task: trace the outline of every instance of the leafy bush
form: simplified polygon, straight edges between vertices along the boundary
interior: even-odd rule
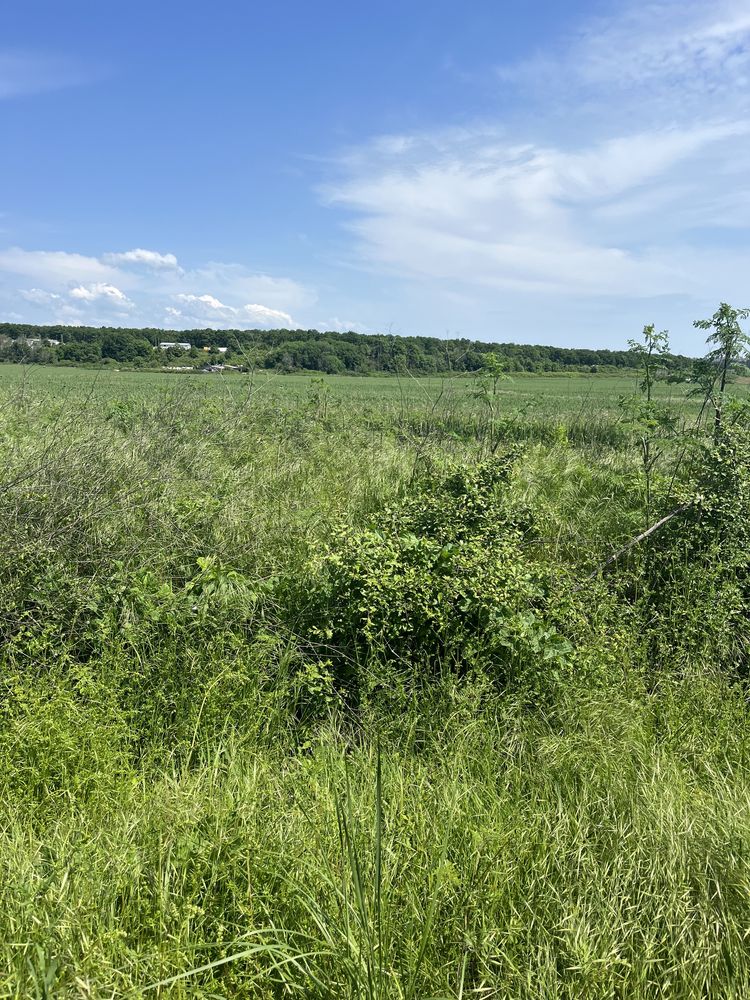
[[[720,426],[717,441],[700,447],[692,479],[677,491],[686,511],[674,519],[650,549],[647,560],[647,602],[655,618],[652,625],[656,663],[670,662],[681,668],[690,663],[746,672],[748,612],[750,605],[750,408],[741,404],[730,410]]]
[[[318,592],[309,608],[309,640],[332,654],[338,681],[356,686],[358,666],[371,659],[436,671],[440,666],[488,667],[497,680],[506,680],[512,671],[523,666],[536,670],[555,670],[571,649],[566,640],[543,620],[550,574],[525,556],[522,543],[533,530],[528,513],[512,507],[507,490],[513,458],[509,456],[472,466],[451,466],[427,470],[412,484],[406,495],[384,510],[371,527],[345,530],[317,561]]]

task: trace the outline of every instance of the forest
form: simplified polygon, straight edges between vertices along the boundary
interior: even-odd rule
[[[614,371],[637,367],[637,360],[630,350],[594,350],[462,339],[324,332],[313,330],[174,330],[63,326],[36,326],[14,323],[0,323],[0,362],[96,365],[111,362],[136,367],[182,366],[197,367],[223,359],[249,369],[267,369],[285,372],[310,371],[332,374],[368,374],[410,372],[417,375],[473,373],[484,369],[488,353],[496,355],[507,372]],[[689,357],[666,353],[661,364],[672,371],[686,370],[690,363]],[[192,345],[189,352],[175,347],[163,350],[157,345],[178,340]],[[226,353],[218,353],[218,347],[227,348]]]

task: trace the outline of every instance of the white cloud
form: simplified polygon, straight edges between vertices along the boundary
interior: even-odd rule
[[[289,278],[255,272],[241,265],[211,262],[202,267],[186,271],[180,267],[175,255],[140,248],[122,252],[107,252],[98,257],[63,251],[31,250],[12,247],[0,251],[0,297],[9,304],[24,302],[35,308],[28,321],[120,323],[124,308],[129,311],[129,322],[150,325],[168,324],[171,328],[201,326],[213,327],[296,326],[290,311],[315,301],[318,297],[311,289]],[[33,279],[34,287],[18,290],[17,277]],[[194,293],[196,285],[211,288],[211,292]]]
[[[276,327],[291,328],[295,326],[292,317],[286,312],[255,303],[236,307],[225,304],[213,295],[207,294],[198,295],[187,293],[180,293],[174,298],[188,308],[181,310],[169,308],[167,314],[172,324],[180,322],[193,323],[207,322],[212,325],[234,326],[238,328],[255,327]]]
[[[60,251],[33,250],[29,251],[15,247],[0,251],[0,270],[30,278],[44,284],[63,284],[118,280],[118,271],[94,257]]]
[[[70,289],[69,296],[74,299],[87,302],[95,302],[99,300],[105,300],[120,308],[129,308],[133,304],[123,292],[114,285],[104,282],[92,283],[94,284],[76,286]]]
[[[185,284],[213,288],[218,295],[244,302],[260,301],[275,309],[288,310],[304,309],[314,304],[317,300],[317,293],[308,286],[287,277],[280,277],[252,271],[242,265],[214,262],[210,262],[185,274]]]
[[[292,318],[288,313],[255,303],[253,304],[247,304],[242,307],[246,322],[250,322],[259,326],[264,327],[293,328],[295,324]]]
[[[20,296],[28,302],[40,305],[49,305],[58,302],[62,299],[61,295],[38,288],[32,288],[30,289],[23,289],[19,290]]]
[[[690,292],[694,286],[694,276],[670,260],[669,254],[658,251],[658,236],[646,214],[633,202],[618,227],[615,219],[625,200],[648,191],[654,201],[670,195],[677,174],[692,195],[706,161],[713,155],[725,155],[724,143],[747,139],[746,123],[705,123],[688,130],[675,129],[617,137],[573,150],[529,144],[504,144],[496,130],[480,129],[413,138],[407,143],[391,143],[394,155],[383,154],[359,158],[352,176],[325,191],[329,203],[342,205],[356,213],[350,226],[360,239],[360,253],[366,262],[400,275],[505,289],[524,289],[562,294],[653,295]],[[629,228],[635,215],[642,226],[640,245],[634,245]]]
[[[670,296],[672,316],[698,315],[719,298],[743,303],[750,255],[738,234],[750,225],[750,3],[746,0],[720,0],[715,4],[658,0],[654,3],[621,5],[616,16],[582,25],[567,41],[499,73],[504,94],[502,120],[473,122],[416,133],[375,137],[341,155],[333,165],[337,175],[322,188],[323,201],[344,213],[344,230],[355,235],[355,253],[348,258],[373,280],[397,281],[392,300],[420,302],[433,330],[444,313],[446,326],[467,323],[477,332],[489,330],[499,320],[510,323],[513,337],[552,339],[548,328],[579,313],[598,325],[598,340],[629,336],[633,310],[656,316]]]
[[[176,256],[170,253],[164,254],[155,251],[139,248],[127,251],[107,253],[102,256],[102,260],[108,263],[116,265],[125,264],[141,265],[158,270],[179,270],[179,265]]]
[[[237,309],[224,303],[214,296],[207,293],[198,295],[191,293],[180,293],[174,296],[175,301],[180,303],[181,309],[172,309],[168,314],[171,326],[206,326],[210,328],[234,327],[238,326],[237,318],[238,314]]]
[[[180,301],[194,306],[203,307],[209,310],[216,311],[228,310],[234,312],[232,308],[227,306],[212,295],[206,294],[201,295],[187,294],[180,294],[175,297]]]

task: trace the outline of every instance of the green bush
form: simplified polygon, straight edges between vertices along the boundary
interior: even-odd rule
[[[334,543],[324,549],[316,564],[316,596],[308,608],[309,638],[332,654],[337,680],[356,688],[359,666],[373,660],[434,672],[446,666],[489,669],[496,680],[505,681],[519,670],[545,672],[557,669],[570,651],[570,644],[544,620],[551,574],[538,562],[532,562],[524,553],[523,544],[534,532],[528,514],[510,502],[507,484],[514,459],[510,456],[476,465],[433,468],[423,473],[397,502],[386,508],[370,527],[344,530]]]
[[[750,600],[750,409],[740,405],[724,417],[716,443],[702,445],[695,456],[692,478],[677,490],[678,500],[687,509],[673,520],[645,553],[646,586],[645,601],[651,620],[653,660],[662,670],[665,663],[684,671],[689,664],[747,673],[748,648],[747,635]]]

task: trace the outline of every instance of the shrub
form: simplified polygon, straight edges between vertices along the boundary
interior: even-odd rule
[[[384,510],[369,528],[345,530],[334,544],[324,550],[316,564],[318,589],[308,611],[310,644],[333,654],[332,664],[338,681],[356,688],[360,666],[370,659],[433,672],[444,666],[490,669],[496,680],[505,681],[520,667],[554,671],[571,648],[565,639],[543,619],[550,577],[542,565],[530,561],[523,552],[523,541],[534,530],[527,512],[511,508],[507,486],[513,460],[511,456],[472,466],[429,469],[420,476],[398,502]]]
[[[746,672],[747,644],[747,610],[750,599],[750,408],[739,404],[728,411],[714,443],[701,446],[691,483],[684,484],[678,492],[686,510],[680,517],[674,518],[653,544],[646,560],[646,600],[652,628],[654,661],[662,666],[670,662],[681,669],[690,663]]]

